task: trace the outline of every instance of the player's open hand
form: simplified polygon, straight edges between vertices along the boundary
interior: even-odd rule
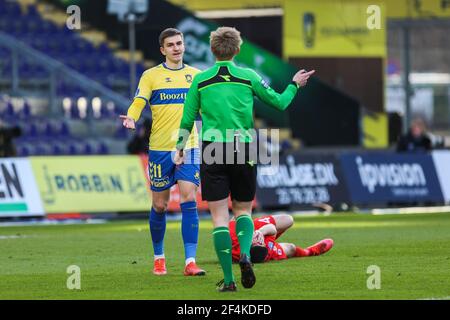
[[[132,118],[125,115],[121,115],[119,116],[123,121],[123,126],[126,128],[135,130],[135,120]]]
[[[307,81],[311,75],[315,73],[315,70],[314,70],[307,72],[305,72],[307,71],[303,69],[299,71],[294,75],[293,80],[295,82],[301,87],[306,85]]]
[[[184,154],[183,150],[177,150],[174,157],[174,162],[176,165],[180,165],[184,163]]]

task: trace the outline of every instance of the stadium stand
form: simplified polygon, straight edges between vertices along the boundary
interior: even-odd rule
[[[93,154],[124,153],[126,142],[129,138],[129,133],[123,130],[117,116],[127,107],[129,91],[129,65],[127,61],[117,56],[110,48],[106,42],[96,44],[84,38],[80,34],[43,17],[35,4],[23,4],[22,1],[0,0],[0,35],[9,40],[0,42],[0,115],[3,122],[10,126],[19,126],[22,130],[22,136],[15,141],[18,156],[41,155],[70,155]],[[86,90],[98,86],[123,95],[120,106],[103,93],[108,90]],[[55,65],[59,62],[65,67],[66,73],[52,72],[45,61],[49,60]],[[137,77],[146,69],[142,63],[137,63]],[[85,76],[81,82],[90,82],[81,84],[72,79],[80,75]],[[36,59],[37,52],[41,53],[41,59]],[[52,76],[56,77],[52,88]],[[21,49],[12,50],[13,46]]]
[[[19,126],[22,130],[22,136],[16,140],[17,156],[44,155],[115,154],[126,152],[125,144],[130,137],[129,132],[120,125],[117,116],[128,106],[124,104],[118,106],[115,102],[100,96],[102,92],[93,94],[84,88],[76,81],[72,81],[61,75],[56,78],[55,90],[56,103],[49,96],[51,85],[51,72],[45,64],[35,60],[33,54],[19,55],[0,43],[0,118],[10,126]],[[0,37],[2,33],[22,45],[25,51],[36,51],[45,55],[44,58],[62,63],[69,70],[82,75],[108,89],[125,97],[129,96],[129,65],[127,52],[116,48],[95,30],[82,33],[66,28],[64,17],[68,16],[54,8],[49,9],[31,0],[0,0]],[[300,140],[292,138],[292,133],[286,129],[280,135],[282,147],[286,151],[299,149]],[[144,65],[142,55],[138,54],[139,62],[135,74],[139,77],[149,64]]]

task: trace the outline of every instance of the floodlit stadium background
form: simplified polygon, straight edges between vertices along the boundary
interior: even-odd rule
[[[220,26],[235,26],[245,39],[235,63],[254,69],[278,92],[282,91],[298,69],[317,70],[284,114],[255,101],[255,126],[259,131],[277,132],[280,140],[267,142],[265,148],[280,157],[276,175],[269,165],[259,165],[254,214],[286,212],[296,216],[296,225],[284,237],[296,243],[317,241],[319,237],[333,236],[337,248],[327,256],[260,267],[260,285],[269,291],[252,291],[251,296],[241,295],[239,299],[356,298],[448,298],[448,265],[450,189],[450,1],[446,0],[227,0],[135,0],[132,13],[124,0],[0,0],[0,227],[0,299],[108,298],[221,299],[210,293],[212,280],[173,287],[182,281],[174,272],[167,279],[150,278],[150,239],[146,220],[151,207],[146,154],[129,154],[128,143],[151,116],[149,108],[144,111],[135,133],[124,129],[118,115],[126,114],[142,72],[162,62],[157,35],[168,26],[182,30],[186,45],[184,62],[203,70],[215,63],[209,48],[209,32]],[[407,132],[411,121],[418,117],[425,121],[433,152],[396,152],[398,137]],[[168,246],[169,269],[181,262],[179,191],[173,186],[169,206]],[[201,219],[199,261],[216,261],[209,234],[211,227],[208,209],[199,192],[197,198]],[[66,290],[67,265],[81,265],[84,275],[82,296]],[[366,288],[366,268],[374,263],[383,269],[383,290],[378,295]],[[205,264],[211,277],[220,276],[212,262]],[[301,278],[303,291],[292,288]],[[392,245],[396,249],[389,253],[384,249]]]
[[[124,6],[125,1],[62,1],[0,0],[0,110],[3,139],[2,156],[0,217],[72,213],[105,213],[146,212],[152,202],[146,190],[146,156],[127,156],[127,145],[134,133],[122,127],[117,115],[126,113],[142,71],[162,62],[156,38],[162,29],[173,25],[184,32],[186,45],[185,62],[201,69],[208,68],[214,61],[208,42],[209,32],[220,25],[236,26],[242,33],[245,42],[236,62],[254,69],[276,90],[282,90],[297,69],[317,70],[316,75],[300,93],[286,113],[273,110],[257,101],[255,105],[255,124],[258,129],[279,129],[279,141],[267,146],[273,152],[279,152],[282,169],[277,177],[264,176],[268,169],[261,166],[255,210],[341,210],[380,207],[442,206],[450,201],[449,180],[450,164],[448,152],[443,151],[417,156],[395,154],[395,145],[400,134],[407,131],[410,121],[418,116],[425,120],[435,149],[448,149],[450,132],[450,57],[448,37],[450,10],[448,1],[306,1],[301,0],[233,1],[136,1],[134,9]],[[178,191],[174,187],[170,211],[178,211]],[[148,108],[143,114],[138,126],[151,117]],[[15,150],[7,148],[7,139],[12,137]],[[415,175],[408,175],[414,165],[421,167]],[[127,15],[127,10],[135,10],[133,15]],[[199,205],[205,211],[206,203]]]

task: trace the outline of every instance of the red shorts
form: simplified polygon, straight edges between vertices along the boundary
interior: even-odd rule
[[[265,261],[274,260],[288,259],[282,247],[275,241],[281,234],[277,234],[276,236],[265,236],[265,244],[268,249],[268,254]],[[232,255],[233,261],[238,262],[240,255],[240,249],[238,239],[236,235],[235,226],[235,222],[234,220],[229,223],[230,234],[232,241]],[[271,224],[275,225],[275,219],[271,216],[265,216],[253,219],[254,225],[254,230],[258,230],[267,224]]]

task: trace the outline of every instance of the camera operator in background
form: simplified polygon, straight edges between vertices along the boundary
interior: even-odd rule
[[[8,127],[5,122],[4,122],[0,120],[0,157],[14,157],[17,155],[15,146],[13,142],[13,139],[20,136],[21,135],[21,131],[20,127],[16,126],[12,127]]]

